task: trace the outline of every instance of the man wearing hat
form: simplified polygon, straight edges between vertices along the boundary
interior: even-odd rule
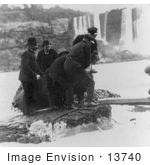
[[[67,58],[64,64],[64,69],[67,75],[69,81],[72,85],[72,86],[67,92],[67,96],[69,99],[69,101],[70,107],[73,103],[73,87],[76,83],[80,82],[80,84],[84,86],[87,92],[86,105],[88,106],[95,105],[94,100],[94,89],[95,83],[93,79],[85,69],[88,67],[89,67],[91,60],[91,50],[90,46],[94,41],[95,40],[91,35],[87,34],[85,34],[82,41],[73,46],[69,53]]]
[[[97,30],[99,30],[95,27],[91,27],[87,29],[89,35],[90,35],[94,38],[94,42],[90,45],[91,49],[91,64],[88,69],[91,77],[92,75],[92,73],[96,73],[96,71],[92,69],[92,64],[96,64],[96,63],[99,59],[97,48],[97,43],[96,39],[95,39],[97,35]],[[79,35],[74,39],[73,44],[74,45],[82,41],[85,35],[86,34],[83,34]],[[76,90],[81,92],[78,92],[79,95],[81,95],[81,99],[82,98],[84,94],[83,90],[81,90],[82,87],[78,85],[77,85],[75,89]]]
[[[97,34],[97,30],[99,30],[95,27],[91,27],[87,29],[89,35],[90,34],[93,38],[96,38]],[[73,42],[73,46],[83,40],[83,38],[85,34],[80,34],[82,35],[79,35],[75,38]],[[93,44],[91,46],[91,53],[96,52],[97,52],[97,43],[96,39],[95,39]]]
[[[41,75],[42,74],[38,69],[36,63],[35,51],[37,50],[37,43],[36,38],[32,37],[31,37],[29,38],[28,39],[28,44],[27,42],[28,49],[25,51],[23,53],[21,57],[21,67],[19,76],[19,80],[21,81],[24,91],[24,109],[24,113],[25,115],[29,115],[32,110],[31,107],[31,105],[33,101],[33,92],[34,88],[37,78],[36,79],[37,74]]]
[[[41,71],[42,72],[44,73],[49,66],[50,68],[50,66],[55,60],[58,56],[58,54],[55,50],[51,48],[51,42],[50,44],[49,40],[44,40],[42,45],[43,47],[44,48],[40,51],[39,52],[37,58],[37,63],[38,67]]]

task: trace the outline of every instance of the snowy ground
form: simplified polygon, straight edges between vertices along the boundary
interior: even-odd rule
[[[126,106],[112,105],[112,119],[113,128],[100,132],[97,130],[92,130],[89,132],[82,132],[68,137],[57,139],[56,141],[49,143],[44,142],[39,144],[30,144],[8,143],[1,143],[0,146],[41,146],[45,147],[50,146],[54,147],[56,146],[60,147],[65,146],[70,147],[74,146],[81,147],[101,147],[99,146],[108,147],[150,147],[150,111],[142,112],[132,112],[133,106]],[[150,77],[144,73],[145,67],[150,64],[150,60],[145,60],[141,61],[129,62],[109,64],[104,64],[93,66],[98,72],[94,77],[96,84],[96,89],[106,89],[110,91],[121,95],[122,97],[139,98],[149,97],[147,92],[150,87]],[[0,73],[0,120],[11,115],[15,115],[15,113],[10,110],[12,99],[20,83],[18,80],[18,72],[12,72],[10,73]]]

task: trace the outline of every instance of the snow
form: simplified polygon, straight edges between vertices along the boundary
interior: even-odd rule
[[[150,147],[150,111],[138,112],[132,112],[134,106],[130,106],[112,105],[112,127],[108,129],[100,131],[95,128],[94,124],[87,126],[87,128],[80,127],[72,129],[67,137],[59,138],[54,141],[50,142],[43,142],[39,144],[31,144],[9,143],[1,143],[0,146],[23,146],[38,147],[40,146],[45,147],[49,146],[54,147]],[[101,64],[92,67],[99,72],[93,76],[96,83],[95,89],[106,89],[117,94],[119,94],[123,97],[134,98],[144,98],[149,97],[148,92],[150,85],[150,76],[144,73],[145,67],[150,64],[150,60],[141,60],[143,61],[124,62],[120,63],[106,64]],[[11,103],[16,90],[20,84],[18,80],[18,72],[10,72],[8,73],[0,73],[0,120],[11,115],[17,115],[11,109]]]

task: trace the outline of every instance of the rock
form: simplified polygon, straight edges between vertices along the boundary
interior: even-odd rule
[[[106,59],[102,58],[99,60],[99,63],[106,63],[107,62]]]
[[[29,138],[27,136],[23,136],[23,137],[17,139],[17,142],[22,143],[29,143]]]
[[[2,122],[1,121],[0,130],[0,136],[1,142],[8,141],[16,141],[20,143],[35,143],[35,144],[39,143],[43,141],[52,141],[61,134],[60,138],[66,136],[65,132],[68,128],[70,130],[84,124],[87,125],[91,123],[97,123],[98,118],[103,120],[104,122],[99,126],[103,128],[101,129],[107,129],[109,124],[105,124],[104,117],[105,119],[106,117],[111,124],[111,106],[107,105],[99,105],[95,107],[91,107],[87,108],[87,107],[81,109],[67,110],[63,110],[59,109],[57,110],[40,112],[34,115],[27,117],[22,114],[12,118],[14,119],[8,121],[10,122],[6,122],[4,126]],[[15,134],[13,133],[16,132]]]
[[[148,107],[146,107],[138,105],[136,106],[131,110],[134,112],[141,112],[150,111],[150,108]]]
[[[36,89],[40,89],[40,91],[36,91],[38,95],[35,93],[36,101],[34,105],[36,109],[35,110],[35,114],[28,116],[23,115],[22,113],[18,113],[18,115],[8,119],[8,121],[0,121],[0,132],[1,132],[0,136],[1,142],[6,141],[9,134],[10,136],[14,135],[14,137],[7,140],[10,141],[16,141],[20,143],[33,143],[37,144],[43,141],[52,141],[60,135],[60,137],[66,136],[65,132],[69,129],[70,130],[78,127],[84,125],[82,124],[88,125],[92,123],[96,124],[96,128],[107,129],[111,127],[111,105],[102,105],[98,104],[97,106],[93,107],[89,107],[77,108],[72,110],[68,110],[65,108],[57,109],[48,108],[48,102],[44,86],[44,82],[42,78],[38,80]],[[14,98],[14,105],[13,103],[14,109],[19,107],[22,112],[23,110],[23,106],[22,102],[23,90],[21,86],[20,86]],[[121,97],[118,95],[110,92],[107,90],[99,89],[95,91],[95,98],[98,103],[98,99],[109,97]],[[41,108],[47,108],[46,110],[37,111],[42,106]],[[38,105],[41,100],[43,104]],[[86,97],[86,92],[85,95]]]
[[[31,136],[29,139],[28,143],[32,143],[37,144],[42,142],[42,139],[41,141],[40,137],[35,136]]]
[[[7,136],[5,140],[8,142],[13,142],[17,141],[17,139],[15,135],[9,135],[11,136]]]
[[[130,119],[130,121],[135,121],[136,119],[137,118],[134,118]]]

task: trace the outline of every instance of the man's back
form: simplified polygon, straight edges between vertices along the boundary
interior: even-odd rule
[[[81,34],[83,35],[77,35],[75,39],[73,41],[73,46],[78,43],[82,41],[85,35],[86,34]],[[97,53],[97,42],[95,38],[93,45],[92,43],[91,46],[91,52],[92,54],[95,50]]]
[[[79,63],[83,68],[87,68],[90,64],[90,57],[91,53],[89,52],[91,52],[90,45],[89,47],[85,41],[82,41],[73,46],[69,53],[69,56]]]
[[[80,35],[77,35],[75,39],[73,41],[73,46],[78,43],[82,41],[84,37],[84,34]]]

